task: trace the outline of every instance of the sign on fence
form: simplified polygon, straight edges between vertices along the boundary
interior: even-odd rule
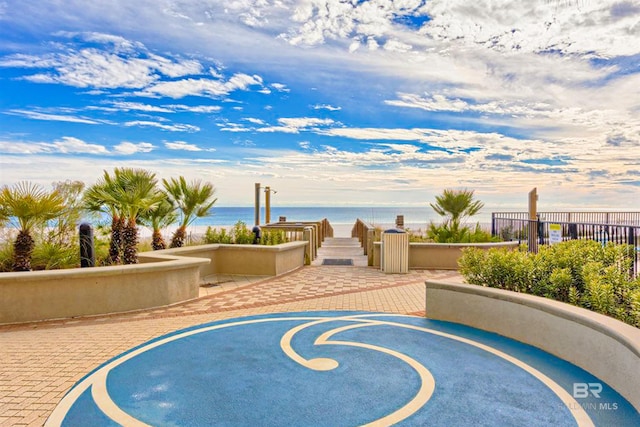
[[[549,224],[549,243],[553,245],[554,244],[562,242],[562,225],[560,224]]]

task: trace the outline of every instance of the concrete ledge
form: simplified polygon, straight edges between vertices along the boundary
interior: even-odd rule
[[[166,256],[157,256],[152,263],[131,265],[14,273],[0,273],[0,324],[34,321],[130,311],[168,305],[198,297],[201,265],[209,263],[207,259],[195,259]]]
[[[139,255],[140,262],[148,262],[146,256],[170,255],[208,259],[210,263],[202,265],[200,275],[203,277],[215,274],[234,274],[262,276],[277,276],[296,269],[304,265],[305,248],[309,243],[305,241],[296,241],[273,246],[257,245],[213,244],[167,249],[158,251],[143,253]]]
[[[615,319],[571,305],[540,297],[473,285],[427,281],[426,286],[426,313],[429,318],[453,322],[492,332],[532,345],[570,362],[588,371],[610,385],[640,411],[640,330]]]
[[[0,273],[0,324],[16,323],[123,312],[165,306],[197,298],[201,279],[211,274],[235,274],[265,276],[276,276],[291,271],[304,265],[304,253],[307,242],[301,241],[272,246],[250,245],[204,245],[170,249],[139,254],[139,264],[102,267],[11,273]]]
[[[487,250],[494,248],[507,248],[512,250],[518,248],[519,242],[474,243],[418,243],[412,242],[409,246],[409,269],[424,269],[455,270],[459,269],[458,260],[462,255],[462,250],[471,247]],[[380,267],[380,258],[381,242],[375,242],[372,264],[372,266]]]

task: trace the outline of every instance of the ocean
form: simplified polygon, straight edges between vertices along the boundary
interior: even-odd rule
[[[429,205],[424,207],[271,207],[271,222],[277,222],[280,216],[286,217],[287,221],[315,221],[327,218],[332,226],[339,225],[353,225],[358,218],[373,225],[387,226],[395,224],[397,215],[404,215],[405,224],[419,225],[424,228],[430,221],[440,222],[440,218]],[[249,226],[254,225],[254,207],[214,207],[211,211],[211,216],[196,219],[193,225],[202,226],[227,226],[232,225],[239,221],[243,221]],[[472,218],[472,222],[487,223],[491,221],[491,211],[484,211]],[[261,224],[265,224],[265,209],[261,207]]]

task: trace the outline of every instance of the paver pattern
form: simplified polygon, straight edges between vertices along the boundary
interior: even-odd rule
[[[237,281],[227,278],[223,280],[225,286],[214,286],[208,289],[201,298],[174,306],[137,312],[76,319],[68,319],[28,324],[0,326],[0,426],[41,426],[62,397],[78,380],[101,364],[128,349],[171,331],[216,320],[265,313],[331,310],[357,310],[424,315],[424,280],[461,280],[458,272],[412,270],[407,275],[385,274],[371,267],[306,266],[305,267],[279,277],[254,281],[244,278]]]

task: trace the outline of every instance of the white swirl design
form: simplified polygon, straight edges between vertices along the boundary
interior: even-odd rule
[[[292,348],[292,340],[297,333],[310,327],[337,322],[342,325],[322,333],[314,342],[314,346],[343,346],[360,348],[383,353],[406,363],[420,377],[420,386],[418,391],[410,401],[390,414],[370,422],[364,425],[380,427],[393,425],[407,418],[422,408],[430,400],[435,388],[435,380],[431,373],[421,364],[406,354],[384,347],[365,343],[334,339],[337,335],[350,330],[383,326],[403,328],[439,336],[475,347],[505,360],[532,375],[559,397],[559,399],[572,409],[571,413],[578,426],[594,426],[592,420],[573,397],[559,385],[540,371],[518,359],[488,345],[466,338],[429,328],[391,321],[379,320],[386,317],[403,317],[395,314],[378,314],[371,313],[336,317],[326,316],[302,316],[257,318],[207,326],[174,334],[147,344],[115,359],[98,369],[75,386],[62,400],[48,419],[45,427],[64,426],[64,419],[81,395],[90,389],[93,400],[100,410],[114,422],[128,426],[147,426],[149,425],[122,410],[111,397],[107,385],[107,379],[111,370],[148,351],[177,340],[211,331],[240,326],[272,322],[282,322],[301,321],[305,322],[290,329],[280,338],[280,347],[287,356],[305,368],[318,371],[328,371],[339,367],[339,362],[333,359],[325,358],[305,359]]]

